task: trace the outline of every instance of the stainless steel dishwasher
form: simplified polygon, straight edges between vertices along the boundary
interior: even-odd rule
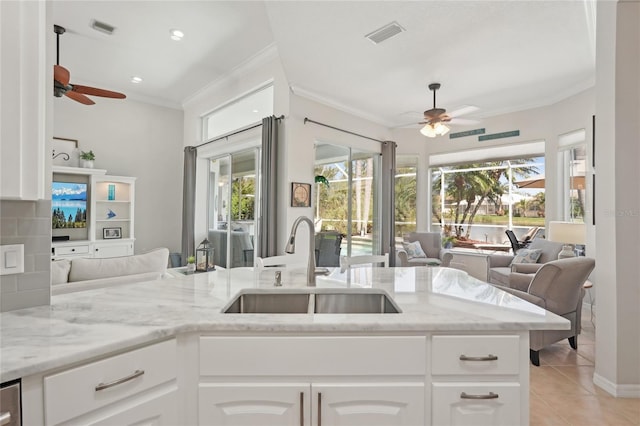
[[[12,382],[8,382],[1,385],[0,390],[0,426],[21,426],[21,390],[19,381]]]

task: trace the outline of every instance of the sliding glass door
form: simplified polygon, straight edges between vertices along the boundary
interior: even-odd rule
[[[339,262],[339,255],[356,255],[380,253],[380,227],[379,184],[380,154],[334,145],[317,143],[316,148],[316,157],[315,174],[316,178],[315,205],[316,242],[318,254],[318,265],[323,266],[336,266],[334,262]],[[331,253],[331,244],[338,247]],[[326,246],[328,253],[322,253]],[[327,238],[331,243],[326,244]],[[339,245],[335,240],[339,239]]]
[[[256,241],[256,213],[257,205],[259,149],[254,148],[210,159],[208,216],[209,240],[214,248],[214,258],[217,265],[227,268],[246,266],[253,266],[254,248]]]

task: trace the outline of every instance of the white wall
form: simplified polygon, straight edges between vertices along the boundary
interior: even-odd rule
[[[598,245],[596,273],[598,284],[594,287],[598,296],[598,314],[596,318],[596,368],[593,381],[613,395],[640,397],[640,312],[638,308],[640,302],[639,267],[640,251],[638,240],[640,233],[640,174],[638,166],[640,159],[638,144],[640,137],[640,91],[638,77],[640,70],[639,30],[640,22],[640,2],[598,2],[597,17],[596,115],[597,119],[596,130],[596,238]]]
[[[96,98],[96,105],[86,106],[64,97],[54,99],[53,136],[78,140],[79,148],[84,151],[93,150],[96,156],[95,167],[107,170],[107,174],[137,177],[136,186],[135,223],[135,252],[139,253],[158,247],[166,247],[172,252],[179,252],[181,247],[183,116],[182,111],[143,103],[128,99],[120,100]]]

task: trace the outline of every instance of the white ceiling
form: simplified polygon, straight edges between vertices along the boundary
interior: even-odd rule
[[[294,92],[318,98],[391,127],[419,120],[424,110],[432,108],[432,96],[427,87],[430,82],[443,83],[437,98],[437,105],[451,111],[465,105],[477,106],[480,110],[466,117],[483,117],[550,104],[593,86],[595,69],[593,2],[580,0],[564,1],[288,1],[53,1],[53,22],[67,29],[60,42],[60,64],[71,71],[71,82],[124,92],[130,98],[179,108],[184,101],[210,83],[230,74],[236,68],[271,46],[276,46],[285,72]],[[394,20],[407,30],[376,46],[363,36]],[[118,28],[112,36],[94,31],[89,25],[94,18]],[[180,43],[169,39],[169,30],[173,28],[180,28],[186,35]],[[129,81],[134,74],[145,80],[136,86]]]

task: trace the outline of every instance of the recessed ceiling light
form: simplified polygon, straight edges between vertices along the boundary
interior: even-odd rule
[[[260,111],[256,109],[253,109],[252,111],[253,113],[257,113]]]
[[[131,76],[131,82],[137,84],[142,82],[143,80],[142,78],[137,76],[133,76],[132,78]]]
[[[170,29],[171,38],[172,40],[179,41],[184,37],[184,33],[181,31],[177,29],[172,29],[171,31]]]

